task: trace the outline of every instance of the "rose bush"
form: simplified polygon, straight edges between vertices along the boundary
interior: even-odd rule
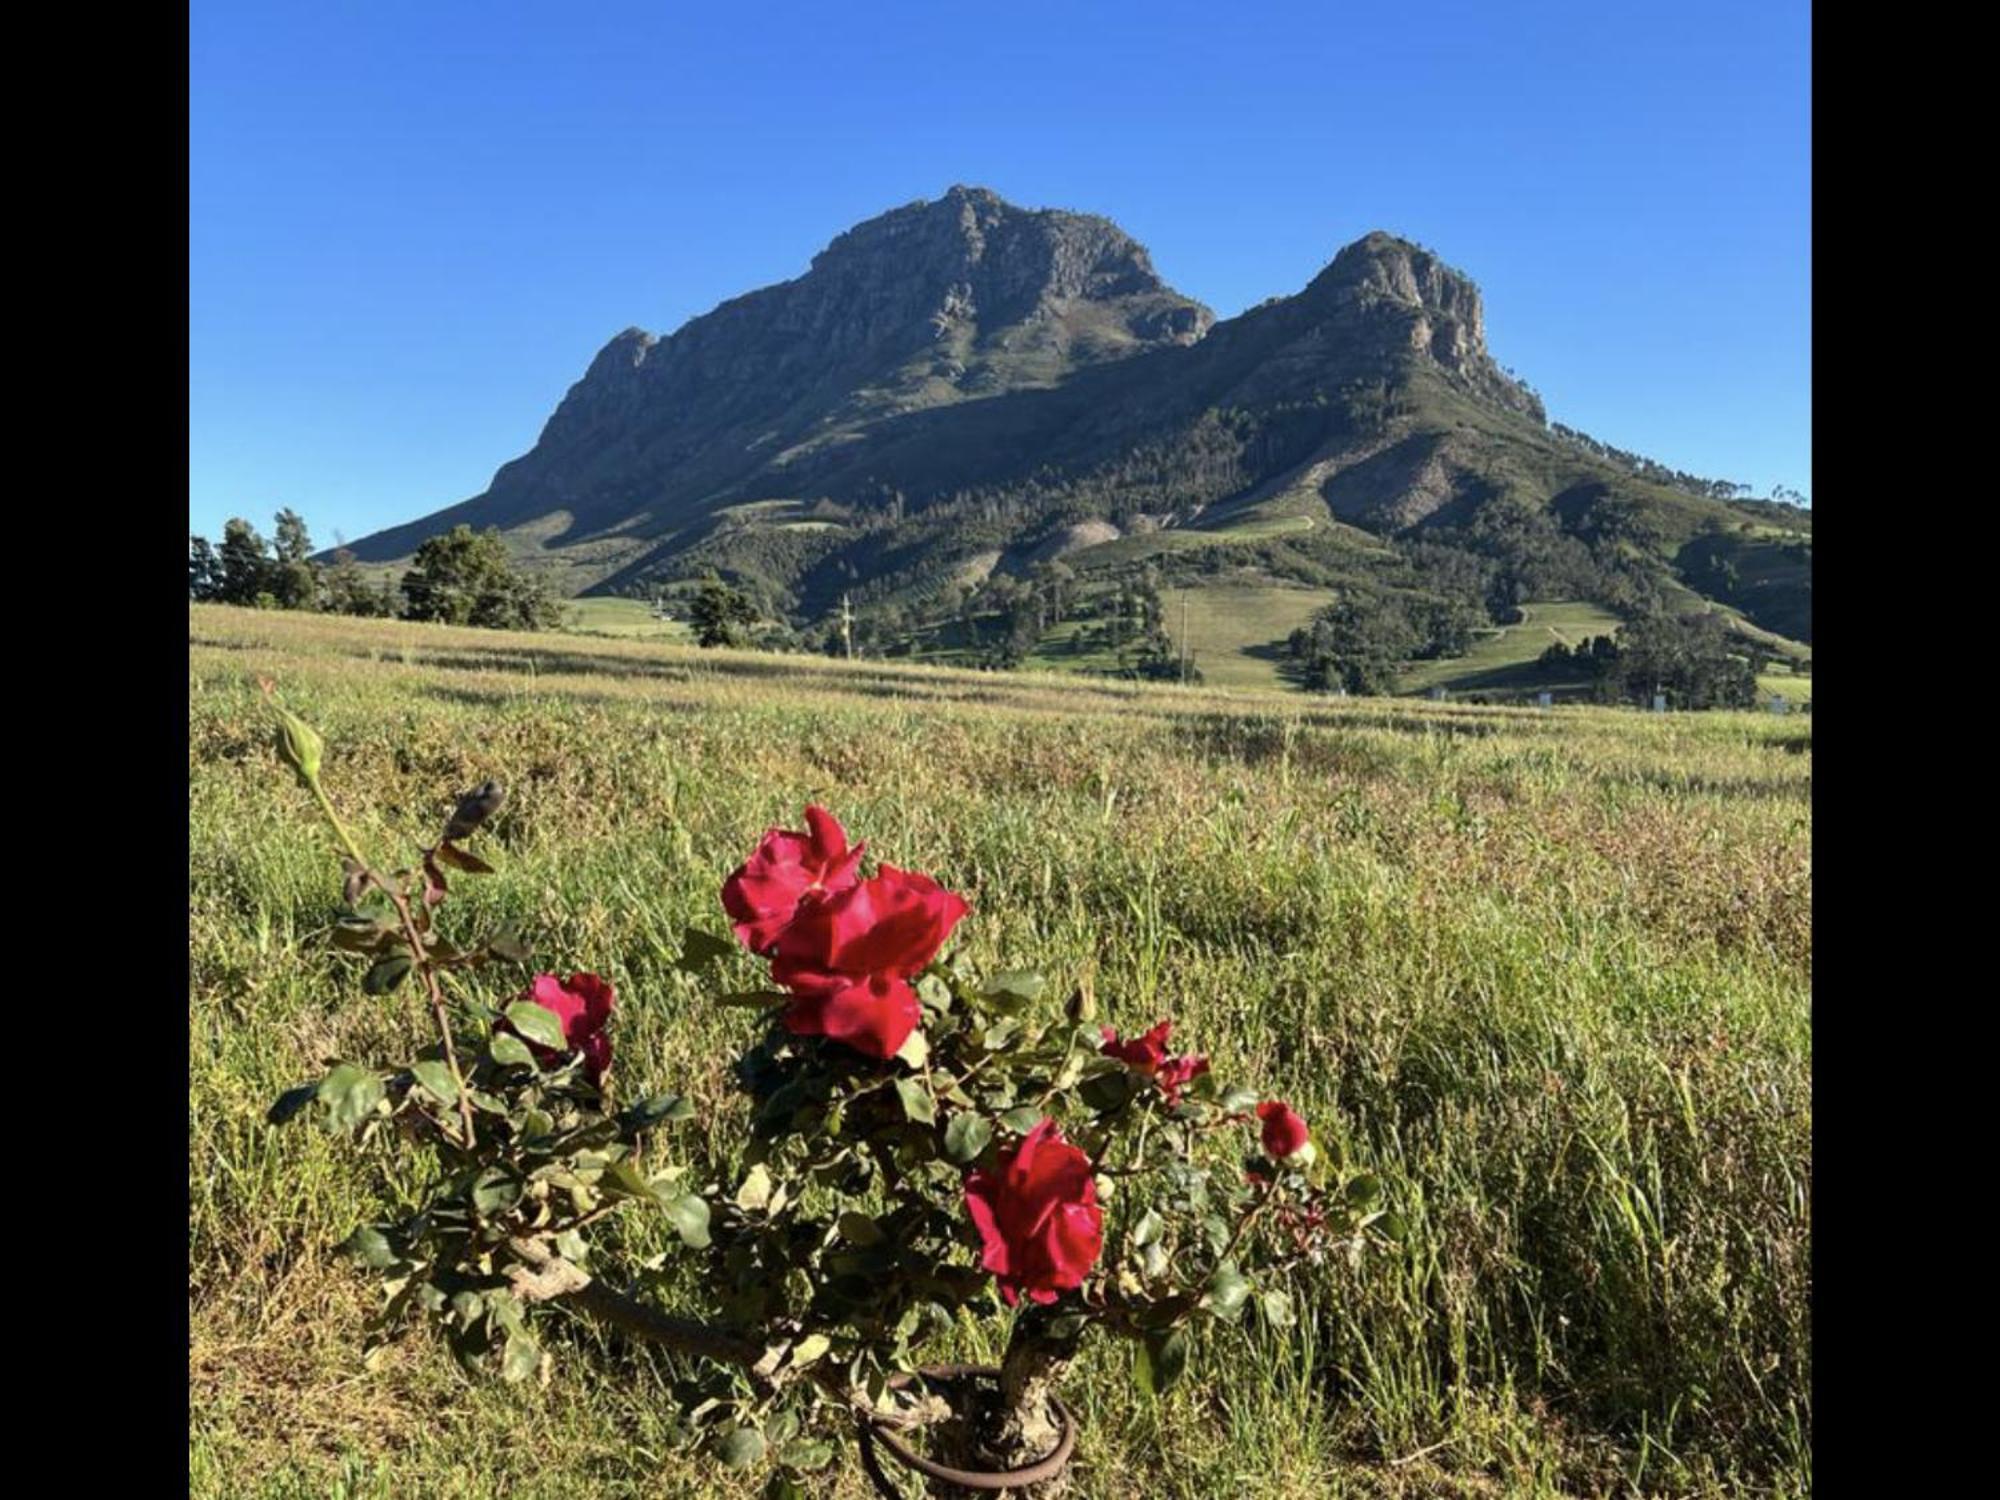
[[[678,1092],[641,1093],[611,1067],[617,994],[593,972],[491,981],[529,956],[509,933],[457,943],[435,927],[450,872],[492,873],[463,847],[505,803],[493,782],[465,795],[414,869],[385,874],[364,857],[320,782],[324,745],[281,708],[279,749],[336,833],[346,860],[334,945],[362,959],[362,989],[387,997],[415,979],[434,1040],[394,1065],[340,1061],[272,1106],[274,1123],[314,1110],[330,1128],[368,1135],[388,1127],[439,1158],[434,1190],[398,1218],[357,1231],[350,1247],[385,1280],[381,1337],[412,1316],[435,1319],[463,1358],[517,1380],[550,1375],[534,1312],[557,1300],[699,1360],[686,1395],[685,1436],[733,1467],[770,1464],[772,1495],[798,1495],[844,1432],[935,1424],[937,1451],[962,1464],[1017,1467],[1054,1447],[1062,1419],[1054,1387],[1091,1330],[1133,1342],[1135,1379],[1155,1393],[1173,1384],[1203,1320],[1290,1322],[1289,1277],[1394,1230],[1372,1180],[1284,1104],[1217,1081],[1204,1054],[1170,1054],[1171,1019],[1127,1041],[1097,1020],[1088,985],[1061,994],[1031,970],[979,973],[943,951],[972,907],[933,878],[883,863],[870,875],[833,814],[810,806],[803,830],[770,829],[719,890],[734,940],[689,928],[676,982],[752,1012],[732,1077],[745,1099],[735,1117],[710,1100],[702,1142],[675,1132],[697,1109]],[[971,1387],[925,1378],[921,1350],[940,1334],[982,1317],[1010,1318],[997,1380]],[[640,1263],[604,1259],[599,1230],[613,1213],[661,1214],[681,1252]],[[666,1317],[653,1292],[696,1296],[707,1318]]]

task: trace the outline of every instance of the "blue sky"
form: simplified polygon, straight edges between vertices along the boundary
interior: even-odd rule
[[[278,506],[300,509],[323,544],[401,521],[483,491],[497,466],[523,452],[598,347],[629,324],[665,333],[734,294],[800,274],[826,241],[856,221],[960,183],[990,187],[1016,203],[1104,213],[1148,246],[1163,277],[1225,316],[1302,287],[1342,245],[1377,227],[1424,242],[1482,285],[1492,352],[1542,391],[1552,418],[1696,474],[1810,491],[1809,7],[1803,1],[1357,4],[918,4],[418,3],[195,0],[191,10],[190,525],[212,537],[236,513],[267,531]]]

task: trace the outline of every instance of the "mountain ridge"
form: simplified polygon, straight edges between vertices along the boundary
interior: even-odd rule
[[[712,569],[757,586],[771,608],[804,622],[824,613],[841,593],[905,600],[942,592],[968,559],[998,547],[1002,573],[1048,560],[1051,536],[1083,526],[1123,562],[1148,547],[1115,543],[1135,534],[1278,524],[1297,534],[1356,526],[1394,546],[1433,537],[1492,552],[1491,531],[1525,525],[1591,551],[1606,604],[1692,595],[1729,603],[1718,581],[1754,555],[1743,510],[1636,475],[1548,422],[1540,397],[1492,358],[1478,285],[1426,247],[1378,229],[1341,248],[1302,289],[1222,320],[1160,279],[1145,248],[1104,217],[1016,207],[987,190],[960,186],[873,217],[834,237],[800,276],[732,298],[663,336],[632,326],[611,338],[565,395],[530,451],[501,466],[481,496],[350,545],[363,561],[391,562],[455,522],[498,526],[523,558],[553,567],[566,592],[641,592]],[[1345,564],[1323,539],[1291,540],[1287,556],[1259,543],[1244,565],[1299,576]],[[1792,558],[1776,613],[1809,631],[1809,541],[1803,613]],[[1748,615],[1765,606],[1735,571]]]

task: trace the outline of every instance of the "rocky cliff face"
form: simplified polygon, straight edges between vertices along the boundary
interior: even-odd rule
[[[1302,302],[1323,308],[1335,335],[1360,347],[1371,342],[1403,347],[1427,357],[1479,396],[1540,421],[1545,417],[1539,399],[1500,369],[1487,350],[1481,293],[1471,280],[1419,246],[1378,230],[1345,247],[1300,296]]]
[[[486,498],[497,524],[560,507],[596,527],[682,483],[714,490],[758,464],[815,450],[871,418],[1056,383],[1079,368],[1200,339],[1214,320],[1209,310],[1163,284],[1143,248],[1105,219],[1059,211],[1018,209],[985,190],[955,187],[939,200],[892,210],[837,237],[798,279],[732,299],[666,337],[628,328],[601,351],[552,416],[533,451],[500,470]]]

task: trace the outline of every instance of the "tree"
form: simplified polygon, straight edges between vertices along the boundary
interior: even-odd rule
[[[220,552],[221,579],[216,597],[223,602],[240,605],[255,605],[259,595],[270,591],[271,560],[265,542],[248,521],[241,518],[231,518],[226,522]]]
[[[516,569],[496,528],[477,533],[463,523],[422,543],[401,582],[406,618],[501,629],[538,629],[559,624],[560,608],[539,579]]]
[[[698,645],[703,647],[742,646],[747,638],[747,629],[760,618],[754,604],[743,592],[726,584],[712,573],[703,583],[691,607],[690,617]]]
[[[1355,695],[1384,695],[1395,691],[1402,667],[1418,644],[1418,636],[1392,595],[1366,598],[1351,593],[1320,613],[1310,625],[1294,632],[1289,644],[1293,655],[1301,660],[1303,681],[1309,689],[1326,691],[1338,686]]]
[[[321,585],[320,570],[309,558],[313,547],[304,517],[287,507],[278,511],[274,519],[276,558],[270,569],[267,586],[282,608],[311,610],[318,606]]]
[[[205,537],[191,534],[189,546],[189,598],[195,601],[210,601],[220,598],[223,584],[222,564],[214,549]]]
[[[352,551],[343,548],[335,552],[332,566],[325,572],[323,581],[326,610],[333,613],[356,616],[394,616],[397,604],[396,591],[385,578],[380,586],[370,586]]]
[[[1665,693],[1677,707],[1688,709],[1753,707],[1756,700],[1756,677],[1752,662],[1733,645],[1720,618],[1709,613],[1683,617],[1663,613],[1642,617],[1623,628],[1606,653],[1596,654],[1597,694],[1601,699],[1646,702],[1656,693]]]

